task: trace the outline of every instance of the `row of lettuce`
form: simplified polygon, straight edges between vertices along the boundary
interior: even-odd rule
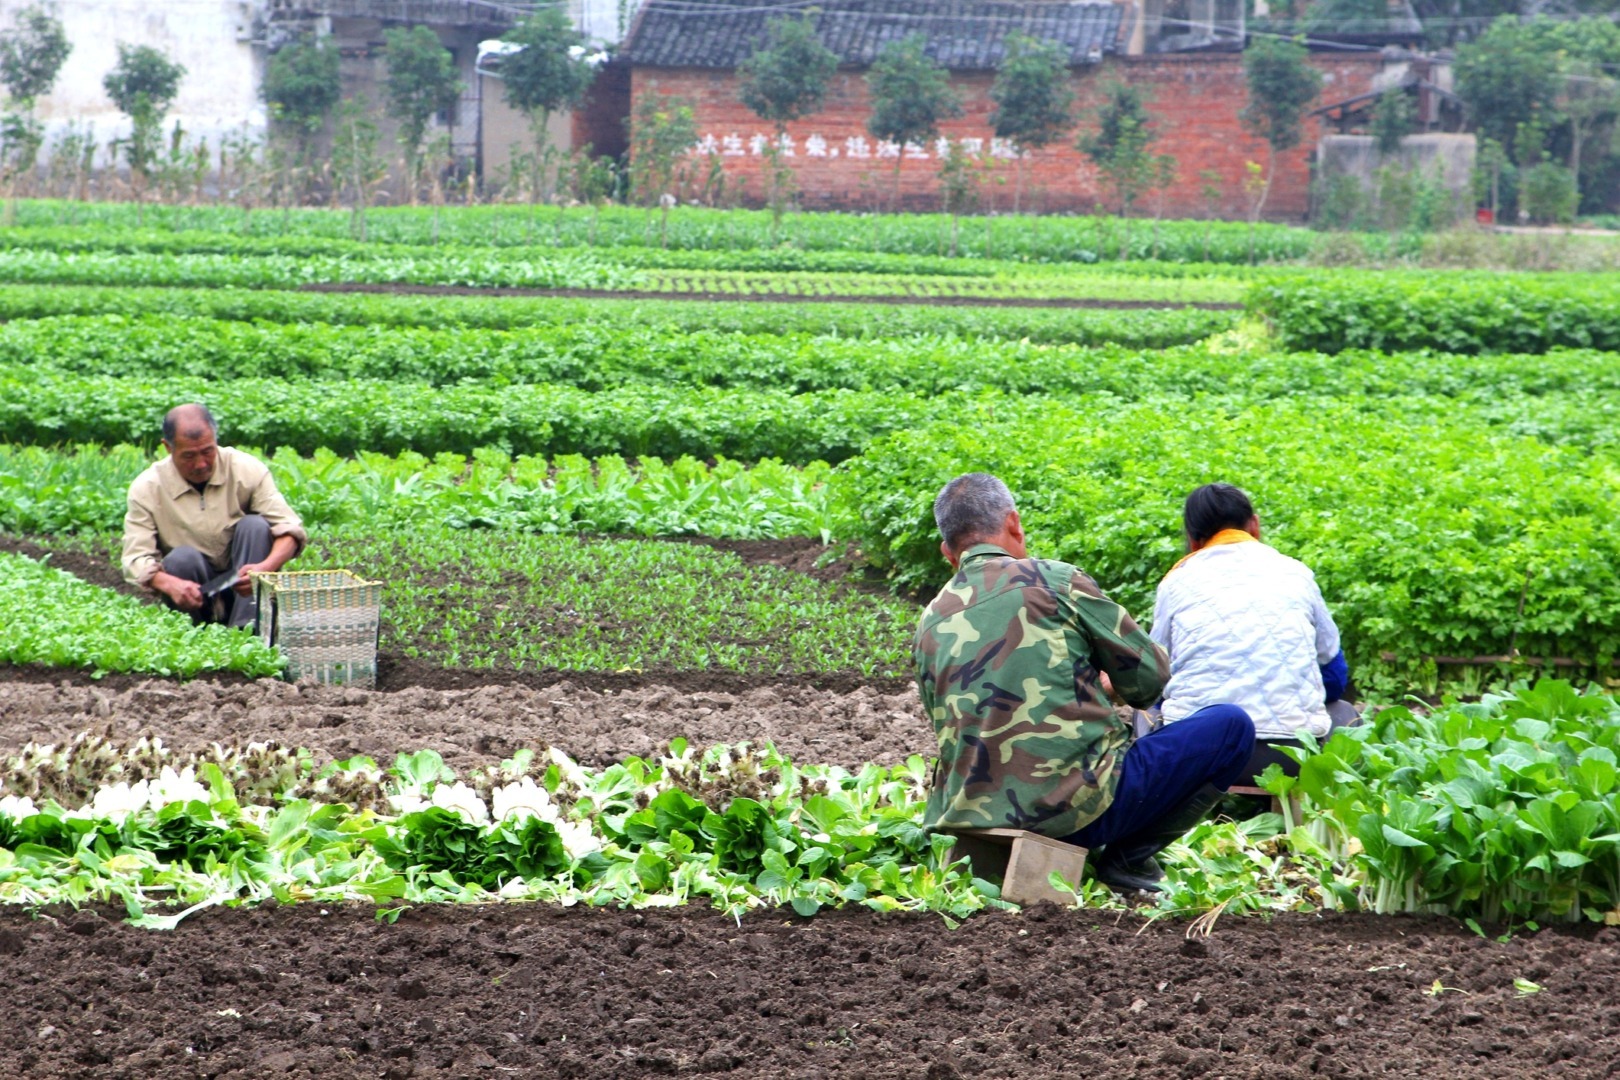
[[[386,919],[417,903],[523,898],[598,905],[658,906],[703,899],[728,912],[788,906],[805,916],[829,906],[938,911],[950,919],[1004,904],[995,885],[949,857],[950,837],[925,833],[919,824],[927,780],[924,760],[858,769],[792,763],[768,747],[692,747],[676,739],[664,754],[592,770],[544,746],[458,777],[431,749],[401,755],[387,769],[366,758],[317,763],[308,752],[261,744],[179,753],[151,740],[119,745],[87,734],[64,746],[27,746],[6,761],[0,800],[0,902],[122,902],[137,924],[169,928],[199,908],[266,901],[370,901]],[[1422,715],[1391,708],[1307,758],[1297,786],[1278,778],[1271,785],[1298,800],[1285,815],[1201,826],[1165,854],[1164,913],[1323,909],[1446,913],[1479,924],[1568,921],[1620,922],[1620,705],[1550,681],[1470,705],[1449,704]],[[1076,898],[1090,906],[1118,906],[1106,890],[1086,882]]]

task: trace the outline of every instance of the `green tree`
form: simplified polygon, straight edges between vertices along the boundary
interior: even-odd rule
[[[1252,209],[1251,225],[1260,218],[1274,181],[1278,155],[1299,145],[1303,136],[1303,122],[1306,110],[1320,92],[1322,76],[1310,63],[1308,50],[1300,43],[1263,37],[1250,43],[1244,53],[1244,66],[1249,100],[1240,115],[1244,128],[1268,144],[1269,151],[1263,187]]]
[[[773,213],[773,233],[778,228],[785,204],[784,191],[793,184],[793,172],[783,162],[787,124],[820,110],[831,79],[838,67],[837,57],[821,43],[809,18],[773,18],[767,25],[766,42],[738,66],[739,99],[760,118],[774,125],[776,137],[768,150],[768,201]]]
[[[670,212],[679,201],[680,171],[698,137],[696,115],[691,102],[684,98],[646,90],[635,99],[630,120],[631,179],[634,192],[645,204],[662,206],[660,233],[661,246],[667,246],[667,227]]]
[[[1155,164],[1150,148],[1156,137],[1152,129],[1143,90],[1126,83],[1115,81],[1105,84],[1102,101],[1095,111],[1096,129],[1080,132],[1075,145],[1094,162],[1114,192],[1120,216],[1128,219],[1135,204],[1152,186]]]
[[[6,212],[8,223],[15,212],[10,198],[15,180],[34,168],[43,139],[43,130],[34,114],[36,100],[50,91],[71,49],[61,23],[38,5],[24,8],[17,12],[9,29],[0,34],[0,82],[7,95],[5,111],[0,117],[0,182],[8,199]]]
[[[161,131],[164,118],[185,74],[185,68],[152,46],[132,46],[119,42],[117,46],[118,62],[103,80],[103,88],[117,108],[130,118],[132,127],[130,136],[122,141],[138,203],[142,202],[150,171],[162,142]],[[143,219],[143,213],[138,208],[138,221]]]
[[[301,196],[292,174],[307,171],[312,158],[312,142],[341,98],[340,59],[338,49],[312,38],[303,38],[285,45],[270,56],[261,93],[270,110],[273,138],[280,144],[275,150],[283,185],[294,202]]]
[[[1515,16],[1504,16],[1494,21],[1476,41],[1459,47],[1454,68],[1456,88],[1478,133],[1503,145],[1517,164],[1536,165],[1539,152],[1526,155],[1514,141],[1520,125],[1556,112],[1559,59],[1555,51],[1537,40],[1545,28],[1521,21]]]
[[[387,70],[384,86],[387,97],[387,110],[399,125],[398,139],[404,152],[410,202],[415,206],[423,167],[423,149],[428,127],[434,115],[453,109],[463,88],[456,71],[453,57],[434,31],[427,26],[418,25],[408,28],[391,28],[384,33]]]
[[[1012,142],[1019,151],[1015,187],[1014,214],[1020,212],[1024,178],[1025,152],[1039,150],[1064,138],[1074,125],[1073,106],[1075,96],[1069,85],[1067,64],[1059,46],[1049,41],[1039,41],[1026,35],[1012,34],[1005,39],[1005,54],[989,93],[994,106],[990,116],[990,123],[996,135]]]
[[[268,62],[261,93],[271,112],[272,121],[287,129],[306,145],[310,136],[319,131],[341,98],[340,58],[337,48],[320,40],[306,37],[286,44],[272,54]]]
[[[962,115],[960,98],[951,86],[948,72],[925,55],[925,37],[914,34],[887,46],[879,56],[866,76],[872,108],[866,124],[869,134],[894,146],[894,184],[896,209],[899,205],[901,172],[907,144],[923,144],[938,135],[940,121]]]
[[[1606,73],[1601,64],[1585,59],[1572,59],[1565,62],[1561,75],[1563,84],[1557,101],[1569,124],[1571,137],[1569,170],[1579,193],[1584,151],[1600,123],[1613,120],[1620,109],[1620,80]]]
[[[362,97],[344,103],[339,107],[334,128],[332,160],[334,176],[334,195],[347,191],[351,208],[351,235],[362,242],[367,238],[366,211],[387,173],[387,162],[380,150],[380,133],[369,102]]]
[[[597,69],[587,49],[585,36],[577,30],[561,7],[540,7],[502,39],[521,48],[503,58],[500,73],[506,102],[527,116],[535,141],[536,165],[541,173],[541,183],[536,185],[537,191],[544,188],[545,177],[552,176],[549,125],[553,113],[577,107],[584,99],[594,81]]]

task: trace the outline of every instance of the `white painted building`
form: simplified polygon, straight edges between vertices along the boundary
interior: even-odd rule
[[[491,0],[46,0],[47,6],[62,22],[72,48],[52,93],[38,102],[38,113],[46,128],[45,159],[64,130],[91,128],[98,145],[97,166],[106,164],[109,141],[128,132],[128,122],[103,91],[103,80],[116,64],[118,43],[155,46],[187,70],[165,124],[169,132],[179,123],[189,144],[203,138],[215,152],[225,138],[264,135],[267,112],[259,94],[270,49],[300,32],[312,32],[331,39],[341,50],[345,95],[364,94],[380,107],[385,66],[381,36],[386,27],[415,24],[431,25],[454,55],[466,89],[455,114],[443,117],[458,154],[470,159],[482,157],[483,94],[499,91],[475,72],[478,41],[497,37],[535,6],[532,2]],[[565,0],[576,25],[599,45],[616,42],[633,10],[633,0]],[[39,0],[0,0],[0,26],[10,26],[16,13]],[[384,123],[384,137],[392,139],[392,125]]]
[[[256,2],[240,0],[55,0],[49,6],[62,22],[72,48],[51,94],[38,103],[38,114],[47,126],[47,153],[52,141],[67,125],[90,126],[101,145],[128,131],[128,123],[103,90],[103,79],[116,66],[118,43],[155,46],[187,69],[168,117],[179,122],[189,138],[203,137],[216,147],[223,136],[244,130],[263,134],[266,113],[258,95],[264,68],[265,49],[254,37]],[[9,27],[17,11],[30,5],[30,0],[0,0],[0,24]]]

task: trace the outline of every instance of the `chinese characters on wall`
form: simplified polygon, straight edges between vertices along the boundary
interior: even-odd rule
[[[790,135],[783,135],[778,146],[781,156],[824,159],[871,160],[889,159],[926,160],[948,157],[953,140],[943,135],[927,145],[911,142],[902,145],[886,140],[872,140],[863,135],[854,135],[841,139],[829,139],[819,134],[810,134],[800,143]],[[774,140],[772,136],[757,132],[747,137],[733,132],[725,135],[705,134],[691,149],[700,156],[717,155],[723,157],[764,157]],[[990,157],[1011,160],[1019,157],[1019,149],[1009,140],[1001,138],[960,137],[954,141],[963,153],[972,156],[984,153],[987,145]]]

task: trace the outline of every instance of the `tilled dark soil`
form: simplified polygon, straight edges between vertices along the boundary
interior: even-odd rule
[[[790,684],[698,692],[657,685],[598,690],[565,681],[543,688],[495,684],[454,691],[420,688],[391,692],[335,687],[299,686],[272,680],[175,682],[157,679],[125,680],[122,686],[95,685],[87,680],[0,679],[0,756],[28,742],[62,743],[87,730],[122,742],[153,734],[178,751],[202,750],[215,741],[229,746],[264,740],[311,749],[319,764],[364,753],[387,766],[400,751],[433,748],[458,772],[499,761],[521,748],[559,747],[586,764],[599,766],[660,751],[676,736],[701,746],[719,742],[772,742],[793,760],[858,767],[864,762],[896,763],[913,753],[931,753],[935,741],[913,689],[890,694],[869,687],[840,692]]]
[[[0,939],[10,1006],[0,1014],[0,1074],[8,1077],[227,1078],[710,1076],[924,1078],[1213,1077],[1601,1077],[1615,1075],[1620,1009],[1612,990],[1620,971],[1620,931],[1548,931],[1499,944],[1438,921],[1350,916],[1220,920],[1211,938],[1186,940],[1182,926],[1038,906],[1021,914],[977,916],[953,931],[936,916],[880,916],[854,909],[803,919],[768,913],[736,921],[703,909],[620,912],[521,905],[410,910],[394,925],[376,922],[370,909],[301,907],[199,913],[171,932],[140,931],[96,913],[0,911]],[[1533,997],[1515,992],[1516,976],[1543,986]]]

